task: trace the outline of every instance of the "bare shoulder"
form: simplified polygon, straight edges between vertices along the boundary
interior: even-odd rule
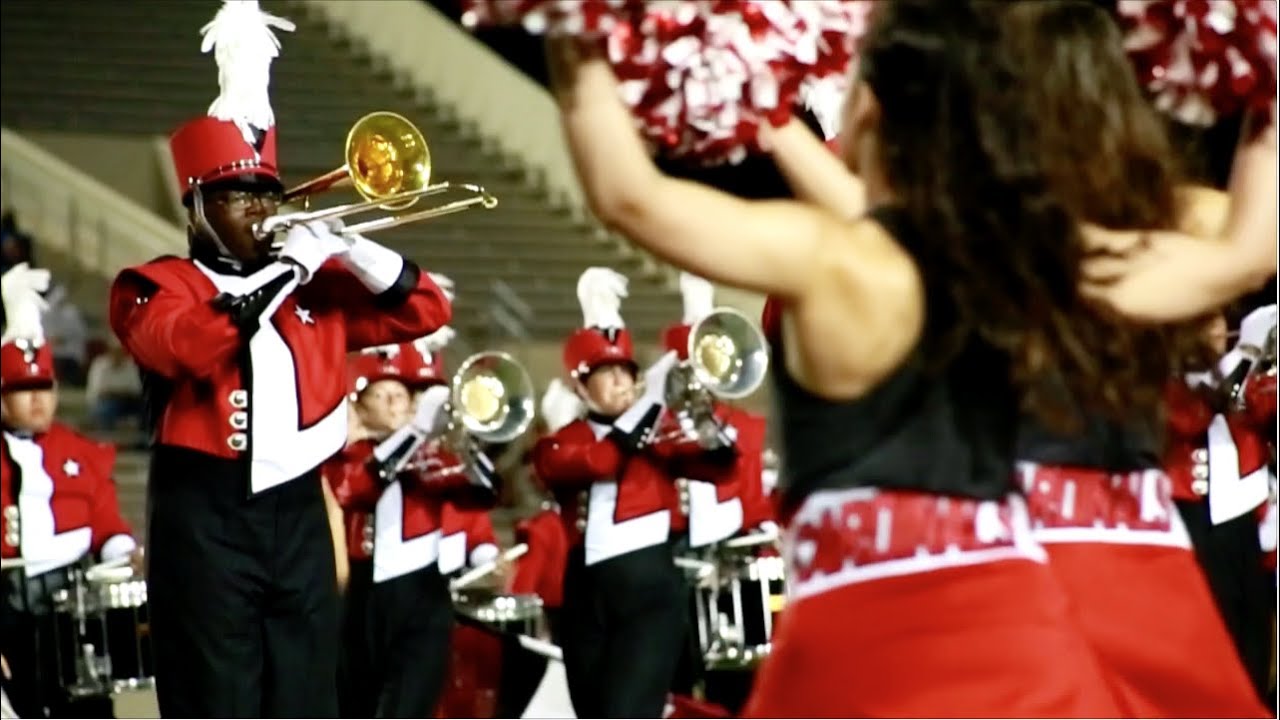
[[[925,298],[923,280],[914,259],[881,224],[866,218],[844,223],[826,233],[816,254],[813,281],[808,292],[797,302],[783,325],[788,341],[788,366],[798,381],[812,391],[830,399],[853,399],[869,391],[899,367],[919,341],[925,318]]]

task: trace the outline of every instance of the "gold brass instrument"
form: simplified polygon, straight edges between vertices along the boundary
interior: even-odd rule
[[[449,400],[442,412],[437,429],[420,441],[440,439],[451,452],[467,462],[473,457],[476,443],[503,443],[514,439],[526,431],[534,416],[534,385],[526,370],[509,354],[496,351],[487,351],[468,356],[452,378]],[[458,468],[431,468],[424,465],[415,447],[405,454],[395,471],[410,470],[433,472],[456,472]]]
[[[732,308],[718,308],[691,328],[688,341],[688,359],[676,365],[667,375],[665,397],[668,407],[682,419],[682,423],[701,437],[714,430],[714,399],[736,399],[750,395],[761,385],[767,372],[769,359],[766,341],[763,334],[747,316]]]
[[[464,211],[473,207],[493,209],[499,201],[480,185],[446,182],[430,183],[432,168],[431,156],[424,134],[408,120],[394,112],[376,111],[360,118],[351,128],[345,141],[345,165],[287,191],[284,196],[285,203],[303,202],[304,211],[281,214],[268,218],[253,229],[258,238],[313,220],[341,218],[378,209],[387,210],[393,214],[346,226],[344,234],[365,234]],[[312,197],[328,190],[349,185],[353,186],[365,200],[314,211],[306,210]],[[405,212],[423,198],[456,190],[468,193],[473,196],[427,209]]]

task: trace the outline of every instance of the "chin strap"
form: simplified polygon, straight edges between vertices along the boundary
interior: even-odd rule
[[[205,213],[201,185],[197,183],[192,183],[192,205],[194,212],[194,229],[197,234],[202,234],[212,241],[217,251],[217,261],[230,266],[237,274],[243,270],[243,264],[231,254],[209,222]]]

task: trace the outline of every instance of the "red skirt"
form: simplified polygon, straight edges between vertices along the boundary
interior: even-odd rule
[[[1170,481],[1162,471],[1150,471],[1116,475],[1096,471],[1024,465],[1020,472],[1029,503],[1034,537],[1047,549],[1052,571],[1070,596],[1081,629],[1111,680],[1123,713],[1130,717],[1271,717],[1257,698],[1192,551],[1189,539],[1173,501]]]
[[[1073,620],[1063,591],[1046,565],[1044,552],[1031,538],[1024,502],[1017,497],[990,503],[928,494],[857,489],[814,494],[795,515],[788,530],[789,593],[794,597],[776,626],[770,657],[760,670],[744,715],[753,717],[1116,717],[1119,712],[1106,680]]]

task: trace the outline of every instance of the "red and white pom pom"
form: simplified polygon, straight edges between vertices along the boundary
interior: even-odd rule
[[[624,18],[642,9],[644,0],[463,0],[462,25],[471,29],[488,25],[519,25],[532,34],[563,35],[590,37],[607,35]]]
[[[1277,65],[1277,0],[1118,0],[1117,9],[1128,26],[1125,43],[1142,82],[1155,96],[1157,106],[1183,123],[1206,126],[1220,118],[1243,111],[1275,114]]]
[[[519,24],[531,31],[603,38],[607,57],[617,73],[623,99],[633,111],[642,134],[661,154],[714,164],[739,162],[758,147],[760,123],[784,124],[798,102],[821,99],[828,118],[837,117],[848,67],[863,29],[871,0],[599,0],[470,0],[463,21],[472,27],[482,24]]]

